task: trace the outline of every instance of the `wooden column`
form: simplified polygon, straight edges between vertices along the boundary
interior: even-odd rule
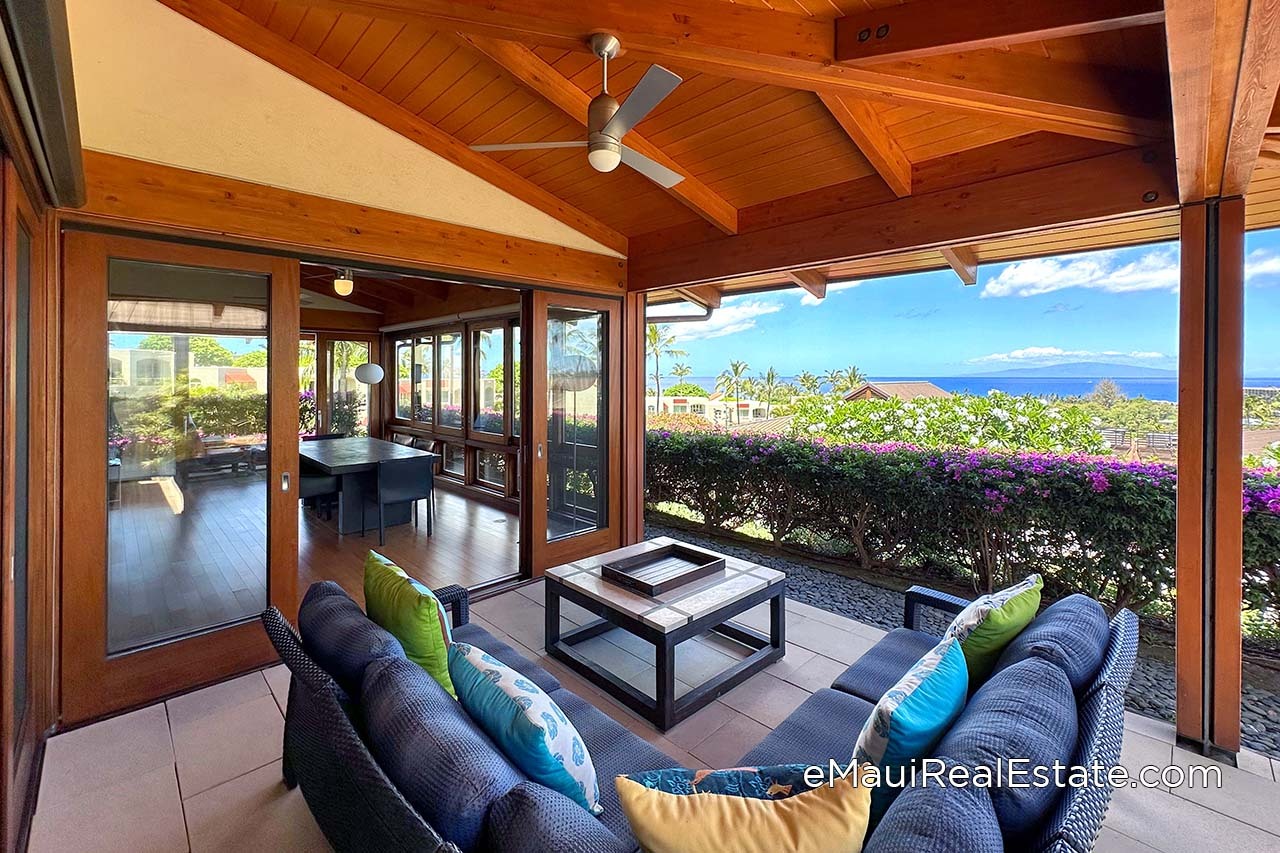
[[[625,298],[623,312],[623,367],[622,490],[623,510],[622,545],[633,544],[644,539],[645,477],[645,356],[646,298],[643,293],[631,293]]]
[[[1233,760],[1240,741],[1241,658],[1242,478],[1244,200],[1214,198],[1181,209],[1181,260],[1178,491],[1177,522],[1176,630],[1177,728],[1179,742],[1200,752]]]

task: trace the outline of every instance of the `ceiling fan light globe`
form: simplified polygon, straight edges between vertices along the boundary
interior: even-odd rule
[[[600,172],[610,172],[617,168],[621,161],[621,152],[618,146],[599,146],[590,148],[588,155],[589,164],[596,170]]]

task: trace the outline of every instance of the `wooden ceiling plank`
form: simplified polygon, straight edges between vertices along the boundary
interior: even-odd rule
[[[283,0],[291,3],[420,23],[495,38],[585,52],[588,35],[604,29],[618,36],[631,58],[668,62],[678,69],[818,92],[848,94],[893,103],[909,103],[991,115],[1028,122],[1033,128],[1134,144],[1167,137],[1165,121],[1105,101],[1106,85],[1082,96],[1076,75],[1098,70],[1092,66],[1076,67],[1025,54],[1003,53],[1005,59],[984,57],[982,62],[1014,64],[1040,59],[1056,71],[1042,80],[1033,80],[1041,94],[1032,98],[1017,88],[1029,72],[1023,67],[1003,75],[1010,90],[1004,91],[973,84],[966,74],[938,79],[914,79],[899,69],[851,67],[834,62],[834,21],[711,0],[669,0],[661,4],[635,3],[624,0]]]
[[[824,299],[827,291],[828,277],[821,269],[795,269],[785,271],[786,277],[815,298],[819,300]]]
[[[977,276],[979,261],[976,253],[972,247],[960,245],[939,247],[939,251],[948,264],[965,285],[975,285],[977,281]]]
[[[875,106],[865,100],[842,96],[823,94],[819,97],[832,115],[875,169],[897,196],[901,197],[911,195],[912,164],[901,146],[883,122]]]
[[[517,175],[498,163],[389,100],[217,0],[159,0],[168,7],[394,131],[616,252],[627,254],[627,238],[622,233],[577,209],[533,183]]]
[[[974,242],[1014,233],[1034,231],[1161,210],[1177,203],[1176,175],[1171,150],[1161,149],[1133,150],[1004,177],[949,190],[897,199],[881,204],[633,257],[629,263],[629,290],[640,291],[718,282],[743,275],[829,265],[857,258]]]
[[[1163,0],[949,0],[916,0],[910,3],[856,13],[835,20],[835,58],[838,62],[855,65],[891,59],[909,59],[961,51],[1078,36],[1131,27],[1158,24],[1163,20]]]
[[[525,45],[514,42],[463,34],[461,38],[512,76],[585,127],[591,97],[575,83],[564,77]],[[626,146],[685,176],[683,181],[664,191],[728,234],[737,233],[737,210],[708,186],[700,181],[637,131],[633,130],[625,137]]]
[[[722,303],[722,292],[720,288],[714,285],[701,285],[687,288],[677,288],[675,292],[679,294],[683,299],[707,310],[718,309]]]
[[[358,289],[348,296],[342,297],[335,293],[332,284],[332,278],[304,277],[300,280],[301,289],[336,299],[343,299],[355,305],[382,313],[386,312],[389,303],[368,293],[361,293]]]

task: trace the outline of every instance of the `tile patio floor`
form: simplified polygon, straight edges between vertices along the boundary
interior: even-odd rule
[[[329,849],[298,791],[287,792],[280,780],[281,738],[289,674],[279,665],[49,740],[30,850],[141,853],[250,850],[307,851]],[[817,688],[824,687],[884,635],[881,630],[800,603],[788,601],[787,657],[662,735],[575,674],[539,653],[543,639],[542,585],[532,584],[472,606],[473,620],[551,670],[567,686],[686,766],[730,767]],[[1243,853],[1280,850],[1280,761],[1245,752],[1239,769],[1224,767],[1222,790],[1119,790],[1115,794],[1097,850],[1112,853],[1172,853],[1226,850]],[[1198,761],[1194,755],[1174,748],[1172,726],[1132,715],[1127,718],[1123,762],[1131,768]],[[592,640],[589,653],[638,685],[653,684],[653,667],[644,647],[618,631]],[[682,647],[677,670],[693,681],[732,662],[737,650],[715,638]],[[742,620],[763,628],[768,612],[761,607]]]

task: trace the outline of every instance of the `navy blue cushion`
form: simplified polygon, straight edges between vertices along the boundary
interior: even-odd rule
[[[1028,658],[992,676],[971,698],[968,705],[935,750],[935,756],[972,767],[1007,768],[1011,759],[1024,760],[1017,769],[1028,772],[1037,767],[1052,767],[1056,762],[1067,766],[1075,752],[1078,732],[1078,713],[1074,693],[1064,673],[1056,665],[1038,658]],[[1001,785],[999,779],[991,791],[991,800],[1006,839],[1022,839],[1048,816],[1060,798],[1061,790],[1051,785]]]
[[[507,853],[545,853],[552,850],[562,853],[632,853],[637,845],[628,833],[625,843],[582,807],[565,796],[530,780],[518,785],[493,804],[485,830],[485,849]]]
[[[614,782],[615,776],[682,766],[680,762],[673,759],[586,701],[562,687],[550,695],[575,727],[586,746],[600,782],[600,803],[604,809],[598,820],[634,851],[636,843],[620,804]]]
[[[734,766],[766,766],[791,763],[816,764],[826,767],[829,761],[836,760],[845,766],[851,759],[861,730],[875,705],[859,697],[825,687],[814,693],[758,745],[737,762]]]
[[[1124,732],[1124,693],[1104,684],[1084,699],[1080,704],[1078,746],[1072,761],[1072,766],[1089,768],[1098,767],[1109,769],[1119,764]],[[1034,850],[1054,850],[1054,843],[1062,842],[1074,850],[1091,849],[1106,811],[1113,788],[1104,777],[1102,784],[1083,787],[1070,786],[1061,796],[1054,812],[1045,822]]]
[[[361,701],[369,747],[381,767],[403,796],[442,836],[466,851],[479,849],[480,836],[490,805],[525,779],[466,714],[462,707],[421,667],[404,658],[384,658],[371,665],[366,673]]]
[[[561,685],[557,678],[539,665],[530,661],[508,644],[499,640],[476,623],[469,623],[452,630],[453,641],[469,644],[479,648],[526,677],[548,694],[560,689]]]
[[[890,632],[833,682],[833,688],[858,697],[874,704],[905,675],[907,671],[938,643],[938,637],[905,628],[899,628]]]
[[[361,609],[338,584],[330,581],[311,584],[300,607],[298,621],[305,651],[352,697],[359,697],[366,669],[373,661],[386,657],[405,657],[401,645],[392,635],[370,620]]]
[[[986,789],[977,785],[952,786],[938,782],[928,783],[922,778],[904,789],[894,801],[864,847],[864,853],[1003,853],[1004,847],[1000,828],[990,795]],[[951,772],[952,764],[945,762],[943,772]]]
[[[1061,667],[1077,694],[1093,680],[1101,666],[1109,641],[1109,626],[1106,614],[1098,602],[1082,594],[1074,594],[1055,603],[1044,611],[1005,648],[996,665],[994,673],[1034,656],[1049,661]]]

